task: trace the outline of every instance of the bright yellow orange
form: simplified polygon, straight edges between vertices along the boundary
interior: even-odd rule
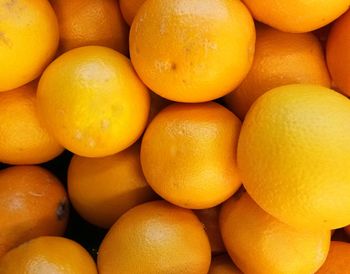
[[[208,274],[242,274],[242,272],[234,265],[232,261],[228,255],[224,254],[224,255],[217,256],[212,259],[210,268]]]
[[[37,84],[32,82],[14,90],[6,92],[0,93],[0,162],[19,165],[20,164],[36,164],[46,162],[54,158],[64,150],[46,129],[38,118],[36,108],[36,90]]]
[[[350,100],[344,96],[334,91],[324,87],[312,85],[288,85],[271,90],[258,98],[247,114],[243,124],[238,144],[238,165],[244,186],[258,205],[275,217],[288,224],[305,229],[325,229],[329,230],[345,226],[350,223],[350,134]]]
[[[262,1],[252,0],[243,0],[253,15],[255,19],[282,31],[296,33],[308,32],[322,27],[330,23],[342,14],[348,9],[350,4],[349,0],[297,0],[293,1],[275,0],[266,0]]]
[[[128,37],[129,31],[127,25],[124,21],[117,1],[113,0],[52,0],[52,5],[56,13],[58,19],[60,34],[60,49],[64,52],[77,47],[93,45],[104,46],[112,48],[126,55],[128,54]]]
[[[75,155],[71,161],[68,172],[68,193],[73,206],[81,216],[91,223],[101,227],[108,228],[124,213],[128,210],[137,205],[156,198],[157,197],[146,181],[142,172],[140,161],[139,143],[114,155],[101,158],[88,158]]]
[[[0,274],[18,274],[20,273],[33,274],[97,274],[97,269],[93,260],[87,251],[77,243],[71,240],[61,237],[39,237],[23,244],[7,253],[4,257],[0,258]]]
[[[241,184],[236,165],[236,149],[241,123],[235,115],[219,104],[212,102],[197,104],[174,104],[164,109],[152,120],[143,137],[141,148],[141,163],[146,178],[151,187],[161,196],[172,203],[185,208],[200,209],[216,206],[228,198],[238,189]]]
[[[14,89],[23,85],[33,80],[39,76],[54,56],[58,45],[59,34],[57,22],[55,14],[50,4],[47,0],[2,0],[0,4],[0,92]]]
[[[266,26],[258,25],[257,29],[256,46],[253,64],[247,76],[236,90],[225,97],[225,101],[242,120],[254,101],[265,92],[273,88],[288,84],[294,84],[298,83],[309,84],[318,84],[326,87],[330,87],[330,77],[328,72],[322,47],[317,38],[312,33],[295,34],[282,32]]]
[[[109,48],[97,46],[87,46],[72,50],[58,57],[45,71],[39,82],[37,97],[39,113],[48,128],[59,142],[66,148],[76,154],[88,157],[102,157],[114,154],[126,148],[135,142],[141,135],[148,121],[148,116],[150,105],[150,100],[148,90],[139,79],[135,73],[129,60],[121,54]]]
[[[98,254],[98,269],[100,274],[138,273],[147,274],[180,274],[208,273],[211,257],[209,242],[202,225],[193,212],[187,209],[180,208],[163,201],[155,201],[146,203],[135,207],[123,215],[112,227],[101,244]]]
[[[330,243],[330,231],[321,230],[311,231],[298,230],[290,226],[279,221],[264,211],[251,199],[246,192],[239,197],[230,198],[223,206],[220,216],[220,227],[225,245],[230,256],[234,262],[244,273],[268,274],[307,274],[314,273],[323,263],[326,259]]]
[[[66,227],[68,216],[68,203],[67,196],[63,187],[59,181],[49,172],[41,167],[33,166],[17,166],[1,170],[0,173],[0,236],[0,257],[9,250],[28,240],[45,235],[62,235]]]
[[[134,18],[136,15],[139,9],[145,1],[146,0],[119,0],[120,8],[123,16],[128,25],[131,26]]]
[[[152,90],[161,96],[174,101],[185,102],[202,102],[212,100],[222,96],[233,90],[243,79],[248,72],[253,60],[255,39],[255,33],[254,24],[250,14],[244,5],[240,1],[224,0],[183,0],[175,1],[149,0],[142,5],[134,19],[130,32],[130,50],[131,60],[142,81]]]
[[[331,243],[329,252],[327,258],[325,262],[322,266],[316,273],[317,274],[350,274],[350,267],[349,263],[350,259],[350,243],[343,242],[337,241],[332,241]]]
[[[327,44],[327,61],[330,72],[335,85],[341,92],[347,96],[350,96],[350,50],[349,52],[350,44],[350,10],[336,21],[332,27],[329,36]]]

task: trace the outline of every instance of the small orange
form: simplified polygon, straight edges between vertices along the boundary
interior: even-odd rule
[[[254,23],[248,10],[240,1],[224,0],[181,0],[175,1],[149,0],[142,5],[133,21],[130,32],[130,56],[135,69],[144,83],[152,90],[161,96],[174,101],[185,102],[200,102],[209,101],[222,96],[233,90],[243,79],[248,72],[253,60],[255,37]]]
[[[100,274],[138,273],[147,274],[195,274],[204,274],[208,272],[211,259],[210,247],[209,242],[202,225],[196,216],[191,210],[180,208],[163,201],[154,201],[137,206],[125,213],[112,227],[101,244],[98,254],[98,268]]]
[[[64,52],[77,47],[95,45],[110,47],[126,55],[128,54],[128,37],[129,31],[127,25],[124,21],[117,1],[113,0],[52,0],[51,3],[57,15],[60,33],[60,49]]]
[[[224,254],[224,255],[217,256],[213,258],[211,264],[208,274],[242,274],[242,273],[233,263],[231,259],[228,255]]]
[[[212,102],[196,104],[187,104],[175,103],[162,110],[150,123],[143,137],[141,148],[141,163],[146,179],[152,188],[163,198],[179,206],[194,209],[202,209],[216,206],[228,198],[239,188],[241,184],[236,165],[236,149],[241,123],[234,114],[219,104]]]
[[[331,29],[328,39],[327,46],[327,61],[330,72],[335,85],[341,92],[347,96],[350,96],[350,50],[349,52],[350,44],[350,10],[336,21]]]
[[[133,20],[137,13],[139,9],[145,1],[146,0],[119,0],[119,2],[122,14],[125,20],[128,24],[130,27],[132,24]]]
[[[10,251],[0,259],[0,274],[65,274],[97,274],[97,269],[93,260],[87,251],[77,243],[68,239],[60,237],[40,237],[24,243]]]
[[[108,228],[125,212],[135,206],[142,203],[156,198],[157,197],[146,181],[142,172],[139,156],[139,144],[137,144],[115,155],[99,158],[88,158],[75,155],[71,161],[68,172],[68,193],[73,206],[81,216],[91,223],[101,227]]]
[[[68,217],[68,203],[67,196],[63,187],[59,181],[49,172],[41,167],[33,166],[17,166],[4,169],[0,171],[0,257],[9,250],[26,241],[42,235],[61,235],[65,230]]]
[[[44,72],[39,83],[37,97],[39,113],[48,128],[60,143],[66,148],[76,154],[88,157],[102,157],[114,154],[133,144],[141,135],[148,121],[150,102],[148,90],[136,75],[129,60],[121,54],[109,48],[98,46],[87,46],[70,50],[56,59]]]
[[[331,243],[329,252],[327,258],[325,262],[322,266],[316,273],[317,274],[350,274],[350,264],[349,266],[350,258],[350,243],[343,242],[337,241],[332,241]]]
[[[23,85],[33,80],[39,76],[55,55],[58,44],[59,36],[57,21],[55,14],[50,4],[47,0],[1,0],[0,5],[0,92],[14,89]]]

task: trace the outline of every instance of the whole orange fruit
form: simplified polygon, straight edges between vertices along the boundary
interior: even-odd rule
[[[316,273],[317,274],[350,274],[350,268],[349,264],[350,258],[350,243],[343,242],[337,241],[332,241],[331,243],[329,252],[327,258],[325,262],[322,266]]]
[[[125,20],[129,26],[131,26],[134,18],[136,15],[139,9],[145,1],[146,0],[119,0],[119,2],[122,14]]]
[[[135,207],[124,214],[112,227],[101,244],[98,255],[98,268],[100,274],[134,273],[151,274],[177,274],[181,273],[186,274],[194,274],[192,273],[204,274],[208,272],[211,258],[210,247],[209,242],[202,225],[191,210],[180,208],[163,201],[155,201],[146,203]]]
[[[240,1],[224,0],[181,0],[175,1],[149,0],[142,5],[134,19],[130,32],[130,54],[132,63],[143,82],[152,90],[161,96],[174,101],[185,102],[202,102],[212,100],[222,96],[233,90],[243,79],[248,72],[253,60],[255,37],[254,23],[248,10]]]
[[[230,257],[226,254],[218,256],[217,256],[212,259],[210,268],[208,274],[242,274],[242,273],[233,263]]]

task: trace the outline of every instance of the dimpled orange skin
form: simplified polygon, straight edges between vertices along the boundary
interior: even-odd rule
[[[253,60],[255,37],[254,23],[249,12],[240,1],[222,0],[185,0],[173,1],[149,0],[142,5],[133,21],[130,32],[130,52],[131,60],[138,74],[144,83],[152,90],[161,96],[174,101],[183,102],[203,102],[218,98],[233,90],[243,79],[248,72]]]
[[[66,228],[68,217],[68,200],[63,186],[51,173],[41,167],[33,166],[15,166],[0,171],[0,236],[0,257],[9,250],[26,241],[42,235],[62,235]]]
[[[334,91],[324,87],[309,85],[290,85],[272,89],[257,99],[247,114],[243,124],[238,144],[237,156],[240,173],[244,186],[255,201],[267,212],[284,222],[294,226],[306,229],[325,229],[329,230],[342,227],[350,223],[350,134],[350,102],[348,98]]]
[[[279,221],[264,211],[251,199],[247,193],[243,193],[241,197],[234,197],[225,202],[222,208],[220,216],[220,226],[224,243],[231,258],[243,273],[256,274],[278,274],[282,273],[287,274],[307,274],[314,273],[322,265],[326,258],[329,249],[330,241],[330,231],[321,231],[323,230],[311,231],[298,230]]]
[[[344,94],[349,97],[350,95],[350,54],[349,50],[350,46],[350,10],[347,12],[335,22],[330,32],[327,44],[327,61],[329,70],[337,88]]]
[[[297,0],[293,1],[279,0],[266,0],[262,1],[256,0],[242,0],[249,9],[255,19],[282,31],[294,33],[302,33],[312,31],[322,27],[330,23],[340,16],[350,7],[350,0]]]
[[[33,80],[38,77],[53,58],[57,48],[59,37],[57,21],[54,11],[47,0],[1,0],[0,5],[0,92],[14,89],[23,85]]]
[[[119,0],[119,2],[122,14],[125,20],[129,26],[131,26],[134,18],[136,15],[139,9],[145,1],[146,0]]]
[[[97,269],[93,260],[87,251],[77,243],[69,239],[61,237],[39,237],[23,244],[7,253],[5,256],[0,259],[0,274],[16,274],[20,273],[24,274],[97,274]]]
[[[216,206],[231,196],[241,185],[236,163],[236,149],[241,122],[234,114],[219,104],[212,102],[197,104],[186,104],[176,103],[164,109],[152,120],[143,137],[141,148],[141,165],[147,181],[151,186],[162,198],[182,207],[194,209],[202,209]]]
[[[128,39],[129,29],[123,18],[117,1],[111,0],[72,0],[68,1],[64,0],[52,0],[52,5],[57,15],[60,32],[60,47],[61,51],[65,52],[71,49],[83,46],[94,45],[104,46],[112,48],[126,55],[128,54]]]
[[[155,199],[157,196],[152,190],[146,181],[142,172],[139,156],[139,143],[131,147],[114,155],[101,158],[88,158],[75,155],[71,160],[68,171],[68,193],[73,206],[81,216],[91,223],[101,227],[108,228],[126,211],[139,204]]]
[[[230,257],[226,254],[218,256],[217,256],[213,258],[211,264],[208,274],[242,274],[242,273],[233,263]]]
[[[326,87],[330,87],[330,78],[326,64],[322,46],[316,37],[310,33],[295,34],[282,32],[258,23],[256,30],[256,43],[255,54],[253,64],[247,76],[235,91],[232,92],[225,97],[225,101],[235,114],[243,120],[247,112],[254,101],[265,92],[273,88],[278,87],[283,85],[300,83],[309,84],[318,84]]]
[[[87,157],[102,157],[114,154],[133,144],[141,135],[147,123],[150,104],[149,92],[136,75],[129,60],[121,54],[109,48],[97,46],[87,46],[72,50],[58,57],[45,71],[39,82],[37,97],[39,113],[48,128],[60,143],[66,148],[76,154]]]
[[[350,267],[349,263],[350,259],[350,243],[337,241],[332,241],[331,243],[329,252],[327,258],[325,262],[322,266],[316,273],[317,274],[350,274]]]
[[[191,210],[180,208],[163,201],[154,201],[137,206],[125,213],[112,227],[101,244],[98,255],[98,269],[100,274],[138,273],[147,274],[177,274],[181,273],[186,274],[204,274],[208,273],[211,257],[209,242],[202,225],[195,215]]]
[[[61,153],[63,149],[46,129],[38,118],[36,108],[36,83],[32,82],[17,89],[0,93],[0,162],[17,165],[24,164],[36,164],[46,162],[54,158]]]

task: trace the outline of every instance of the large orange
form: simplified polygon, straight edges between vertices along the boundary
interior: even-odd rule
[[[97,274],[97,269],[93,260],[87,251],[77,243],[68,239],[60,237],[39,237],[23,244],[18,247],[13,249],[0,259],[0,274],[81,274]]]
[[[238,144],[238,165],[244,186],[256,202],[269,213],[284,222],[297,227],[312,229],[332,229],[342,227],[350,223],[350,100],[344,96],[334,91],[324,87],[312,85],[289,85],[270,90],[257,99],[247,114],[243,124]]]
[[[350,274],[350,267],[349,263],[350,259],[350,243],[343,242],[337,241],[332,241],[331,243],[329,252],[327,258],[325,262],[322,266],[316,273],[317,274]]]
[[[242,274],[242,273],[233,263],[230,257],[226,254],[218,256],[217,256],[212,259],[210,268],[208,274]]]
[[[132,24],[133,20],[137,13],[139,9],[145,1],[146,0],[119,0],[119,2],[122,14],[125,20],[128,24],[130,27]]]
[[[26,241],[42,235],[62,235],[66,227],[68,216],[68,203],[67,196],[63,187],[59,181],[50,173],[46,170],[42,168],[34,166],[18,166],[0,170],[0,257],[9,250]]]
[[[51,2],[56,13],[58,19],[60,34],[60,47],[62,51],[67,51],[71,49],[83,46],[94,45],[104,46],[112,48],[124,54],[128,54],[128,28],[122,17],[119,6],[117,1],[113,0],[52,0]]]
[[[247,76],[236,90],[226,96],[225,100],[232,110],[242,119],[243,119],[248,110],[254,101],[265,92],[273,88],[288,84],[304,83],[305,84],[315,84],[330,87],[330,77],[328,72],[322,47],[317,38],[312,33],[295,34],[282,32],[260,24],[257,28],[256,46],[253,64]]]
[[[336,21],[331,29],[328,39],[327,46],[327,59],[328,67],[330,71],[332,78],[335,83],[336,87],[345,95],[350,96],[350,50],[349,52],[350,44],[350,10]]]
[[[145,84],[152,90],[163,97],[174,101],[187,102],[204,102],[220,97],[233,90],[247,74],[253,60],[255,37],[254,24],[250,14],[246,8],[240,1],[224,0],[181,0],[175,1],[149,0],[142,5],[133,21],[130,33],[130,50],[131,60],[138,74]]]
[[[307,274],[314,273],[323,263],[326,259],[330,243],[330,231],[321,230],[313,231],[309,231],[299,230],[281,222],[264,211],[251,199],[246,192],[242,196],[229,199],[223,206],[220,216],[220,226],[224,242],[228,252],[233,261],[244,273],[265,274]]]
[[[101,244],[98,255],[98,268],[100,274],[138,273],[147,274],[196,274],[206,274],[209,268],[211,257],[209,242],[202,225],[191,210],[180,208],[163,201],[156,201],[143,204],[135,207],[123,215],[112,227]]]
[[[134,71],[130,62],[125,56],[109,48],[97,46],[86,46],[69,51],[57,58],[45,71],[40,79],[37,96],[39,113],[48,128],[60,143],[66,148],[76,154],[89,157],[102,157],[116,153],[126,148],[135,142],[141,135],[148,121],[150,102],[148,90],[139,79]]]
[[[55,54],[58,44],[59,35],[57,22],[55,14],[50,4],[47,0],[1,0],[0,5],[0,91],[4,91],[14,89],[27,83],[38,77],[49,63]]]
[[[236,165],[236,149],[241,123],[235,115],[219,104],[212,102],[197,104],[186,104],[176,103],[164,109],[152,120],[143,137],[141,148],[141,163],[147,181],[156,192],[165,199],[181,207],[196,209],[201,209],[216,206],[228,198],[238,189],[241,184]]]

